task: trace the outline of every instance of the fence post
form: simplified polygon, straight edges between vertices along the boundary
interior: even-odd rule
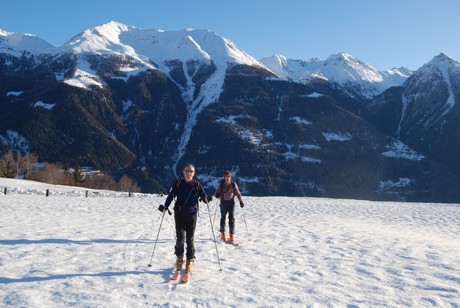
[[[4,191],[4,195],[8,194],[7,193],[7,188],[5,186]]]
[[[49,195],[49,189],[46,189],[46,197],[50,196]]]
[[[87,198],[88,196],[88,190],[86,190],[85,195]]]

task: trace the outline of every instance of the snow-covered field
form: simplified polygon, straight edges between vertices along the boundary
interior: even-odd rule
[[[173,285],[168,282],[175,258],[173,254],[174,238],[172,217],[165,215],[151,267],[147,266],[150,262],[162,215],[156,210],[166,197],[137,194],[130,198],[127,194],[103,191],[97,194],[90,191],[87,198],[85,189],[0,178],[0,307],[216,307],[220,306],[249,307],[460,307],[460,204],[393,203],[335,199],[268,197],[261,198],[247,197],[244,210],[248,231],[245,226],[243,213],[238,206],[236,213],[237,237],[241,244],[238,248],[218,241],[217,248],[220,259],[221,272],[212,235],[209,213],[213,219],[216,201],[210,203],[210,214],[205,205],[201,206],[196,235],[197,258],[192,278],[188,285]],[[49,197],[44,195],[48,187]],[[9,192],[4,195],[5,186]]]

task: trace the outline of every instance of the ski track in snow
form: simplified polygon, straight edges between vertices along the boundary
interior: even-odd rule
[[[83,189],[4,179],[0,178],[0,235],[0,306],[5,307],[207,307],[225,306],[244,307],[402,307],[460,307],[460,204],[398,203],[335,199],[275,197],[246,197],[244,212],[248,228],[247,233],[241,209],[236,208],[237,248],[218,241],[217,246],[222,268],[220,273],[209,217],[214,217],[216,202],[201,206],[196,235],[196,260],[190,283],[186,285],[171,285],[168,280],[173,268],[174,229],[172,216],[165,215],[152,261],[152,267],[148,268],[162,216],[156,207],[165,200],[164,196],[137,194],[130,198],[125,194],[91,194],[86,199]],[[51,196],[45,197],[44,190],[50,188]],[[216,238],[219,216],[214,223]],[[3,196],[3,187],[8,187],[8,194]]]

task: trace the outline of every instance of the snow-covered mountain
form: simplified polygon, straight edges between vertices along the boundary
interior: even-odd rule
[[[46,42],[34,36],[7,32],[0,30],[0,48],[13,50],[18,52],[27,51],[32,54],[37,53],[64,54],[69,53],[78,55],[78,62],[73,76],[69,76],[63,81],[74,86],[87,87],[89,77],[89,84],[101,86],[101,78],[92,70],[86,55],[117,56],[130,59],[129,65],[118,68],[126,77],[150,69],[158,69],[177,82],[188,95],[196,90],[193,78],[201,66],[206,65],[215,67],[215,73],[207,89],[217,88],[209,99],[215,99],[221,90],[222,82],[222,77],[229,66],[236,64],[248,65],[266,69],[262,64],[239,48],[232,42],[208,30],[199,30],[187,29],[179,31],[167,31],[151,29],[142,29],[113,21],[106,24],[89,29],[75,36],[61,47],[54,47]],[[185,83],[178,81],[173,71],[177,69],[177,65],[182,65],[186,80]]]
[[[404,134],[404,131],[418,130],[420,127],[414,127],[410,121],[416,118],[421,128],[430,129],[434,126],[443,122],[456,105],[456,97],[459,97],[460,75],[460,63],[451,58],[445,54],[441,53],[414,73],[413,77],[404,85],[403,102],[403,107],[401,117],[397,131],[398,135]]]
[[[310,83],[312,79],[321,79],[328,80],[337,84],[349,95],[357,99],[371,99],[385,90],[391,87],[400,85],[413,73],[408,69],[403,67],[386,71],[378,71],[369,64],[362,61],[344,52],[332,55],[327,60],[312,59],[308,61],[288,59],[281,55],[277,55],[261,59],[260,60],[264,65],[281,78],[306,84]]]
[[[312,59],[308,61],[288,59],[281,55],[277,55],[257,60],[245,52],[229,40],[222,37],[209,30],[186,29],[179,31],[166,31],[154,29],[143,29],[113,21],[106,24],[89,29],[77,35],[60,47],[55,47],[38,37],[27,34],[12,33],[0,30],[0,48],[6,48],[17,52],[26,51],[30,53],[72,53],[80,55],[75,74],[67,79],[70,85],[85,87],[89,85],[101,86],[100,79],[90,68],[82,54],[115,55],[126,57],[132,60],[129,65],[120,68],[126,76],[139,73],[147,69],[159,69],[174,80],[174,71],[179,63],[185,67],[184,72],[189,73],[185,87],[189,96],[195,89],[191,77],[197,70],[197,65],[215,65],[217,75],[222,75],[230,65],[236,64],[247,65],[270,70],[280,78],[307,84],[313,79],[323,79],[338,84],[347,95],[359,100],[369,100],[391,87],[400,85],[413,73],[408,69],[403,67],[385,71],[378,71],[370,65],[344,52],[332,55],[327,60]],[[221,81],[214,80],[212,88],[220,89]],[[213,100],[219,93],[212,93]]]
[[[281,55],[264,58],[258,61],[230,41],[209,30],[186,29],[179,31],[166,31],[154,29],[143,29],[113,21],[87,30],[77,35],[60,47],[55,47],[38,37],[27,34],[12,33],[0,30],[0,47],[20,52],[61,54],[69,52],[80,55],[78,64],[74,76],[69,76],[68,83],[75,86],[85,87],[89,85],[101,86],[100,79],[90,68],[82,54],[115,55],[126,57],[132,60],[129,65],[120,68],[127,76],[141,72],[147,69],[158,69],[174,79],[174,71],[179,63],[188,68],[183,72],[189,72],[186,88],[190,94],[194,89],[191,77],[196,71],[196,63],[215,65],[217,75],[222,75],[229,65],[238,64],[247,65],[270,70],[281,78],[307,84],[313,79],[323,79],[338,84],[347,95],[359,100],[371,99],[390,87],[400,85],[413,73],[408,69],[403,67],[385,71],[378,71],[370,65],[344,52],[332,55],[327,60],[312,59],[308,61],[288,59]],[[213,88],[219,88],[219,82],[213,84]],[[213,93],[212,98],[219,94]]]
[[[9,52],[22,53],[22,52],[39,54],[46,53],[50,53],[55,47],[44,40],[34,35],[30,34],[25,34],[8,32],[0,29],[0,53]]]
[[[229,169],[237,178],[244,193],[255,195],[283,195],[448,202],[460,200],[460,192],[451,192],[450,186],[460,186],[460,178],[446,170],[430,157],[383,133],[358,116],[367,100],[363,93],[378,93],[377,88],[394,77],[404,79],[404,72],[377,72],[368,65],[346,54],[335,55],[324,61],[296,62],[278,57],[278,61],[296,78],[295,82],[281,70],[269,69],[229,41],[208,30],[187,30],[177,31],[146,30],[113,22],[83,31],[59,48],[40,42],[35,53],[13,44],[15,34],[2,31],[0,47],[0,154],[10,150],[36,153],[42,161],[59,162],[91,166],[117,176],[128,174],[146,191],[164,191],[180,172],[181,166],[187,162],[194,162],[204,177],[203,185],[212,186],[220,179],[223,170]],[[401,88],[393,86],[383,93]],[[313,73],[306,73],[307,65]]]
[[[221,37],[209,30],[201,30],[187,29],[179,31],[167,31],[151,29],[142,29],[112,21],[106,24],[87,30],[73,38],[63,46],[63,50],[70,49],[76,53],[89,53],[121,55],[135,59],[149,68],[156,67],[170,76],[171,70],[170,61],[181,61],[184,66],[193,61],[212,63],[219,69],[225,69],[231,64],[240,64],[263,67],[258,61],[246,53],[229,40]]]
[[[458,153],[460,146],[460,126],[459,122],[460,108],[460,63],[442,52],[429,62],[413,73],[411,77],[400,87],[384,93],[370,104],[368,108],[370,119],[388,133],[400,139],[426,154],[436,158],[445,164],[460,171],[460,161]]]
[[[76,73],[71,84],[81,76],[100,79],[94,72],[86,70],[89,66],[82,55],[89,54],[94,54],[106,56],[115,55],[133,59],[128,66],[119,68],[128,75],[147,69],[153,69],[157,68],[175,82],[180,89],[187,108],[187,118],[184,131],[175,157],[178,161],[183,155],[198,115],[206,106],[217,101],[222,91],[226,72],[228,68],[236,64],[256,67],[262,69],[266,69],[262,64],[239,48],[232,42],[217,35],[213,31],[187,29],[179,31],[147,30],[114,22],[109,23],[87,30],[73,38],[63,46],[63,50],[69,49],[73,52],[80,55]],[[212,72],[206,79],[197,81],[193,78],[204,70]]]
[[[152,67],[151,61],[168,71],[168,67],[164,63],[170,60],[182,60],[186,62],[191,60],[208,61],[213,61],[219,66],[234,63],[264,67],[255,59],[246,53],[229,40],[219,36],[210,30],[201,30],[187,29],[179,31],[167,31],[152,29],[143,29],[113,21],[87,30],[77,35],[60,47],[55,47],[34,35],[9,32],[0,29],[0,48],[35,53],[67,52],[72,51],[76,53],[119,54],[137,59],[147,66]]]

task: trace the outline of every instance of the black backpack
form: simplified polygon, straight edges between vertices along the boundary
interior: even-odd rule
[[[173,198],[176,198],[177,194],[178,186],[179,188],[181,181],[182,183],[183,178],[179,178],[181,179],[178,179],[173,187],[173,192],[172,190]],[[194,180],[195,187],[197,191],[196,196],[197,198],[201,188],[201,184],[196,180],[194,178],[193,182]],[[190,196],[191,190],[186,200],[185,201],[186,204]],[[198,209],[199,209],[198,199],[197,202],[195,205]],[[180,210],[182,207],[181,205],[178,209]]]
[[[181,182],[182,182],[183,178],[179,178],[176,182],[173,188],[173,197],[175,198],[177,196],[177,192],[178,188],[179,187]],[[196,180],[192,180],[194,181],[197,192],[198,194],[201,188],[201,184]]]

